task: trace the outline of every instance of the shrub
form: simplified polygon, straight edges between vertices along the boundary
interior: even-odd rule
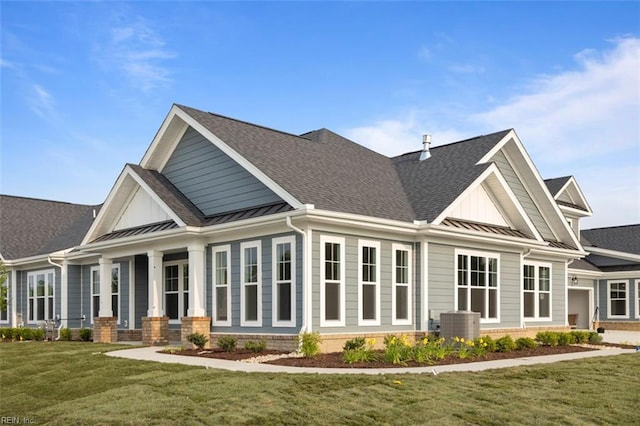
[[[571,332],[571,333],[575,338],[576,343],[583,344],[583,343],[587,343],[589,342],[590,332],[586,331],[576,330],[572,331]]]
[[[462,338],[455,337],[454,340],[457,345],[457,349],[456,354],[459,359],[465,359],[474,354],[475,344],[474,340],[466,340]]]
[[[394,335],[387,335],[384,339],[385,348],[384,357],[385,361],[397,364],[406,365],[406,362],[412,358],[412,348],[411,344],[405,335],[403,335],[399,338]]]
[[[559,337],[557,332],[549,331],[544,331],[542,332],[538,332],[535,339],[543,345],[552,346],[557,346]]]
[[[527,337],[521,337],[523,338],[518,338],[515,342],[517,350],[532,349],[537,347],[537,343],[536,342],[533,338]]]
[[[62,328],[60,331],[59,338],[60,336],[60,340],[68,341],[72,340],[72,333],[70,329],[68,328]]]
[[[489,344],[486,340],[487,336],[486,337],[482,337],[478,338],[473,341],[474,344],[472,348],[472,355],[475,357],[480,357],[485,355],[488,351]],[[495,342],[492,341],[492,344],[495,349]]]
[[[299,351],[306,357],[314,357],[319,353],[320,347],[319,347],[321,340],[320,334],[316,332],[312,333],[305,332],[297,337],[297,342],[299,346]]]
[[[373,349],[375,345],[376,341],[375,339],[363,339],[363,344],[361,345],[355,344],[351,346],[357,346],[350,349],[346,349],[343,354],[343,359],[346,363],[351,364],[355,362],[369,362],[374,361],[377,359]],[[351,340],[357,340],[359,344],[359,338]]]
[[[1,337],[3,341],[12,341],[14,338],[15,333],[13,328],[0,328],[0,339]]]
[[[497,348],[496,345],[496,341],[491,337],[487,335],[481,338],[484,342],[486,344],[485,347],[487,352],[496,352]]]
[[[346,341],[343,347],[344,351],[360,349],[364,347],[365,345],[365,338],[363,337],[357,337]]]
[[[217,343],[220,348],[224,351],[227,352],[235,352],[237,347],[237,339],[233,336],[222,336],[218,338]]]
[[[516,348],[516,345],[514,341],[510,335],[506,335],[496,340],[496,351],[499,352],[510,352]]]
[[[596,332],[590,332],[589,335],[588,342],[590,343],[597,344],[602,342],[603,338],[601,335]]]
[[[574,335],[570,333],[558,333],[558,345],[563,346],[567,346],[573,344],[575,344],[576,340]]]
[[[88,328],[81,328],[79,331],[79,336],[82,341],[91,341],[92,339],[92,329]]]
[[[209,338],[203,334],[195,332],[196,333],[192,333],[187,336],[187,340],[198,348],[198,349],[203,350],[205,346],[209,340]]]
[[[45,340],[46,335],[45,330],[41,328],[36,328],[38,329],[32,329],[31,338],[32,340],[41,341]]]
[[[33,329],[29,328],[24,328],[20,327],[20,328],[15,329],[16,335],[16,340],[24,341],[25,340],[33,340]]]
[[[245,343],[244,347],[245,349],[255,353],[259,353],[263,352],[267,349],[267,345],[266,340],[262,339],[259,341],[252,341],[250,340],[246,342]]]

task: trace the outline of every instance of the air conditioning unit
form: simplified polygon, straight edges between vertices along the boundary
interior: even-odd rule
[[[480,337],[480,313],[468,311],[458,311],[454,312],[441,313],[440,318],[441,336],[450,339],[456,337],[463,338],[466,340],[472,340]]]

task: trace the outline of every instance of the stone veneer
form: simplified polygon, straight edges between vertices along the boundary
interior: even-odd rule
[[[147,345],[151,346],[158,345],[167,345],[169,342],[168,338],[169,334],[169,317],[142,317],[142,339],[143,345]]]
[[[211,321],[211,317],[181,317],[181,343],[184,348],[195,348],[196,346],[189,342],[187,338],[191,333],[200,333],[209,338],[204,348],[211,348],[211,339],[210,335]]]
[[[93,334],[93,341],[99,343],[113,343],[118,341],[117,324],[117,317],[94,317]]]

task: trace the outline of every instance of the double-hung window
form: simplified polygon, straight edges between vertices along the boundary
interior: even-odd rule
[[[392,302],[392,324],[397,325],[406,325],[411,324],[411,317],[412,313],[411,306],[411,278],[412,274],[411,263],[411,247],[394,243],[392,247],[393,254],[392,263],[393,279]]]
[[[182,261],[170,262],[164,263],[164,310],[165,314],[169,319],[169,323],[180,323],[181,317],[186,317],[189,306],[189,282],[188,271],[189,267],[187,259]]]
[[[628,318],[628,281],[608,281],[608,313],[610,318]]]
[[[320,277],[321,281],[320,286],[320,323],[321,327],[341,326],[345,325],[345,243],[344,238],[321,235],[320,240]]]
[[[525,319],[542,319],[547,320],[551,319],[551,266],[548,264],[528,263],[523,265],[523,313]]]
[[[499,318],[499,255],[460,251],[456,250],[456,298],[457,310],[479,312],[483,322],[497,322]]]
[[[230,251],[230,246],[213,247],[213,254],[212,258],[213,262],[212,268],[213,272],[213,284],[214,288],[213,295],[213,303],[214,311],[213,324],[219,326],[232,326],[231,317],[231,273],[230,266],[231,262]]]
[[[273,241],[272,253],[273,259],[272,298],[272,323],[274,327],[294,327],[296,324],[295,314],[296,310],[295,249],[295,237],[289,236],[290,237],[276,238]]]
[[[31,272],[27,274],[28,286],[28,323],[36,323],[40,321],[50,320],[55,317],[54,306],[54,270],[44,270],[46,271]]]
[[[380,243],[373,241],[365,241],[361,240],[358,242],[359,256],[359,287],[358,285],[359,313],[358,320],[360,325],[380,325],[380,291],[379,278],[380,272],[379,268],[380,262]]]
[[[636,280],[635,285],[636,283],[636,307],[635,311],[636,313],[636,317],[640,319],[640,280]]]
[[[100,306],[100,266],[91,267],[90,273],[91,301],[91,321],[93,324],[93,318],[99,316]],[[114,264],[111,270],[111,282],[112,306],[113,316],[118,318],[118,324],[120,319],[119,304],[120,274],[120,265]]]
[[[255,241],[251,242],[241,243],[241,326],[262,326],[262,285],[261,281],[262,277],[261,266],[261,241]]]

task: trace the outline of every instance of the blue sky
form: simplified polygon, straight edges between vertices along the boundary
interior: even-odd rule
[[[610,226],[640,222],[640,2],[311,2],[0,2],[1,36],[0,193],[91,204],[102,203],[125,163],[138,163],[174,102],[295,133],[326,127],[388,156],[421,149],[421,134],[430,132],[436,145],[514,127],[544,179],[574,174],[595,213],[582,227]]]

